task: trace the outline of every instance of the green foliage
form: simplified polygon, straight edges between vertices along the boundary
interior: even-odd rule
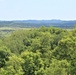
[[[8,61],[9,60],[10,52],[8,48],[3,46],[4,47],[0,47],[0,68],[4,67],[6,65],[6,61]]]
[[[33,28],[35,29],[27,30],[18,30],[14,32],[13,32],[9,35],[0,39],[0,75],[76,75],[76,28],[72,30],[66,30],[57,28],[49,27],[50,28],[46,27],[43,26],[37,29]]]
[[[7,62],[5,67],[0,69],[0,74],[3,75],[23,75],[24,73],[22,68],[21,65],[23,63],[23,59],[20,59],[22,58],[15,56],[17,55],[12,55],[14,56],[9,57],[9,61]]]
[[[39,75],[39,73],[43,75],[44,75],[43,72],[44,68],[43,70],[44,67],[42,59],[40,57],[40,53],[39,52],[35,53],[27,51],[26,51],[21,54],[21,55],[24,60],[23,69],[25,73],[25,75]]]
[[[76,60],[76,56],[75,58],[76,54],[76,42],[75,29],[71,32],[70,33],[70,34],[66,36],[61,40],[59,41],[58,45],[53,52],[53,54],[55,57],[55,58],[60,60],[65,59],[71,64],[70,69],[70,73],[73,75],[75,75],[76,74],[75,69],[76,71],[76,62],[75,64]]]
[[[54,59],[53,58],[51,65],[50,63],[50,67],[46,69],[46,75],[67,75],[69,72],[69,68],[70,64],[65,60],[61,60],[61,61]]]

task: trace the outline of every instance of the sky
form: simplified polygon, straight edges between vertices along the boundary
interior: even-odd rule
[[[76,0],[0,0],[0,20],[49,20],[54,19],[69,20],[76,20]]]

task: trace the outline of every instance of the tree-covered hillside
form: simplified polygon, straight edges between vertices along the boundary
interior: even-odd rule
[[[58,20],[15,20],[13,21],[0,21],[0,27],[15,27],[13,28],[17,27],[24,28],[24,27],[29,28],[38,28],[43,25],[47,27],[51,26],[55,27],[64,28],[69,28],[67,29],[73,28],[76,23],[76,20],[71,21],[73,20],[68,21]]]
[[[7,36],[3,37],[5,38],[0,38],[0,75],[76,75],[76,28],[75,28],[72,30],[66,30],[58,28],[49,27],[45,27],[43,26],[37,29],[38,28],[36,28],[28,30],[18,30],[11,33]]]

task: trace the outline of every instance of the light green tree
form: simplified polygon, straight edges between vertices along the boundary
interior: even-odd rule
[[[0,75],[23,75],[24,73],[21,65],[23,64],[23,60],[19,57],[15,56],[17,55],[12,55],[14,56],[9,57],[9,61],[7,62],[5,67],[0,69]]]
[[[21,55],[24,60],[23,69],[25,73],[25,75],[40,75],[38,74],[43,75],[44,75],[44,71],[43,73],[44,69],[44,65],[42,59],[40,57],[40,53],[39,52],[35,53],[27,51],[26,51],[21,54]]]
[[[53,59],[51,64],[50,65],[49,69],[48,67],[45,72],[46,72],[46,75],[70,75],[68,74],[69,72],[69,68],[70,64],[66,61],[68,60],[60,60],[62,61],[54,59]]]

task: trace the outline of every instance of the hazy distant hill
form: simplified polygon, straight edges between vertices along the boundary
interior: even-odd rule
[[[76,20],[72,21],[68,21],[56,20],[16,20],[12,21],[0,21],[0,27],[23,27],[21,28],[25,27],[29,27],[34,28],[32,27],[37,27],[44,26],[42,25],[49,27],[47,26],[51,26],[63,28],[73,28],[76,23]]]

